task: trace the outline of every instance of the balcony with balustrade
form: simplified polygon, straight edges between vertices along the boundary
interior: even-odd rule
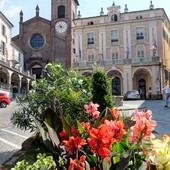
[[[11,60],[9,61],[12,61],[14,65],[17,64],[21,63],[20,62],[20,59],[18,55],[14,54],[13,53]]]
[[[133,58],[120,59],[112,60],[104,60],[96,61],[96,64],[102,67],[108,66],[119,65],[152,65],[156,64],[155,65],[160,63],[160,57],[158,56],[153,56],[151,57]],[[75,62],[73,65],[74,68],[78,68],[83,69],[87,68],[88,69],[93,66],[92,65],[90,62],[86,61],[82,61],[80,62]]]

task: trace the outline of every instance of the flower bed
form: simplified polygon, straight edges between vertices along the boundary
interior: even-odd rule
[[[62,121],[62,131],[58,131],[58,133],[53,133],[56,132],[51,125],[50,127],[48,123],[50,119],[46,119],[46,125],[53,145],[53,149],[56,149],[58,156],[55,152],[53,159],[55,160],[55,168],[59,169],[78,170],[102,170],[117,169],[121,170],[126,169],[139,169],[141,166],[144,169],[170,169],[170,140],[168,136],[164,135],[162,140],[154,137],[153,131],[156,126],[156,122],[151,119],[153,113],[149,110],[144,110],[140,112],[137,109],[130,121],[133,121],[133,124],[126,126],[126,119],[121,116],[118,112],[118,109],[116,108],[107,109],[106,112],[101,114],[98,110],[99,105],[92,103],[91,101],[89,105],[84,105],[86,112],[89,116],[89,121],[87,122],[77,120],[74,124],[68,114],[66,117],[62,116],[60,117]],[[48,114],[52,114],[49,110],[48,110]]]

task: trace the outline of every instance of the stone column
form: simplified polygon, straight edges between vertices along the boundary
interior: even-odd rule
[[[19,76],[18,87],[18,93],[21,94],[21,84],[22,80],[21,82],[23,76],[19,75],[17,76]]]
[[[27,78],[27,93],[29,90],[29,86],[31,79]]]
[[[7,84],[9,87],[11,92],[11,76],[13,73],[13,71],[7,70],[8,71],[7,80]]]

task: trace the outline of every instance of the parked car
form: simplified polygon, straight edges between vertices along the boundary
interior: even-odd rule
[[[133,99],[136,100],[134,99],[139,100],[140,99],[140,95],[138,91],[139,90],[133,90],[126,92],[124,96],[125,101],[126,100],[131,99]]]
[[[3,108],[7,107],[7,105],[9,105],[11,101],[10,98],[7,93],[3,92],[0,92],[0,107]]]

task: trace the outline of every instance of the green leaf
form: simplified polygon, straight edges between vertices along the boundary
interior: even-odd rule
[[[62,125],[60,118],[59,120],[59,115],[57,115],[57,113],[53,110],[51,108],[47,108],[45,112],[45,122],[52,128],[56,131],[63,126]]]
[[[52,150],[52,143],[51,142],[48,134],[39,123],[33,116],[33,120],[37,128],[37,129],[39,132],[43,140],[43,142],[48,149],[51,150]]]
[[[112,153],[115,153],[120,152],[124,149],[122,148],[121,147],[121,146],[119,142],[117,141],[113,144],[112,149]],[[115,155],[113,158],[113,160],[114,164],[120,161],[120,155]]]
[[[66,116],[66,120],[70,125],[72,122],[72,120],[70,115],[68,113]]]
[[[94,155],[86,154],[87,159],[90,164],[96,166],[97,162],[97,159],[96,155]]]
[[[109,170],[111,166],[111,165],[105,158],[102,163],[103,170]]]
[[[86,166],[86,170],[90,170],[90,166],[88,162],[86,160],[85,162]]]
[[[128,150],[124,156],[119,163],[118,170],[123,170],[128,166],[130,159],[131,150]]]
[[[84,128],[83,127],[79,121],[77,119],[77,126],[80,134],[84,134],[85,132]]]
[[[66,132],[68,137],[70,137],[72,135],[71,130],[71,126],[70,125],[66,120],[64,116],[65,115],[60,115],[61,120],[62,122],[63,128],[64,128]]]
[[[110,120],[110,115],[108,115],[106,116],[101,118],[98,124],[98,126],[102,125],[103,124],[105,120]]]
[[[137,169],[140,170],[146,170],[147,168],[146,162],[143,162],[139,168]]]
[[[48,124],[44,122],[48,130],[49,136],[51,138],[53,145],[54,146],[58,147],[60,143],[58,136],[55,130],[48,125]]]

